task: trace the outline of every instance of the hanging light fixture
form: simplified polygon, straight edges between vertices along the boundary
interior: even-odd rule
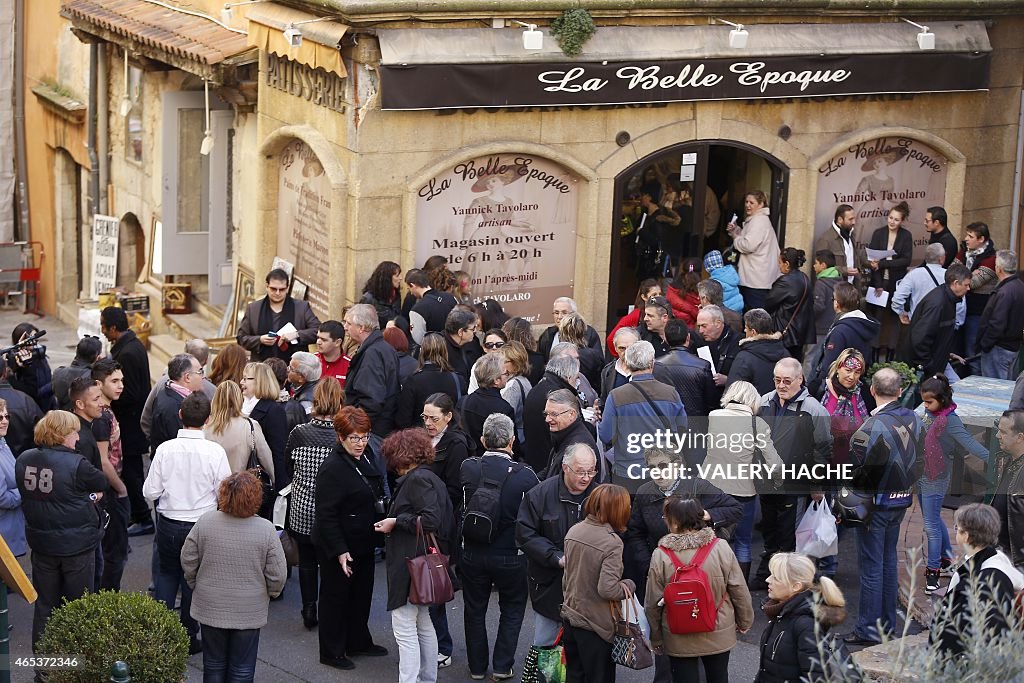
[[[119,112],[122,117],[127,117],[131,110],[133,105],[130,96],[129,73],[129,65],[127,48],[124,51],[124,94],[120,104]]]
[[[211,118],[209,100],[209,81],[204,79],[205,109],[205,123],[206,127],[204,137],[201,145],[200,154],[205,156],[210,154],[214,146],[215,140],[211,126]]]
[[[749,33],[743,24],[736,23],[726,20],[718,18],[712,18],[712,22],[717,22],[734,27],[729,34],[729,47],[732,49],[745,49],[749,38]]]

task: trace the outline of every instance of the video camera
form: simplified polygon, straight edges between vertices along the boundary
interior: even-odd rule
[[[34,359],[45,357],[45,349],[42,345],[38,344],[39,340],[46,335],[46,330],[38,330],[22,340],[10,346],[0,349],[0,353],[6,361],[9,367],[20,366],[25,366],[31,363]]]

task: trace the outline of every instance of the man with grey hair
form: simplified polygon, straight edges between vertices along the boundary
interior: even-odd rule
[[[320,380],[323,366],[319,358],[312,353],[301,351],[295,353],[289,362],[287,375],[291,390],[291,398],[286,404],[289,431],[299,424],[304,424],[308,422],[313,409],[313,394]]]
[[[612,342],[617,358],[603,368],[601,374],[600,399],[602,404],[606,403],[608,394],[614,389],[628,382],[631,373],[625,368],[624,356],[626,349],[640,339],[638,329],[631,327],[622,327],[615,331]]]
[[[926,246],[924,264],[911,270],[905,277],[898,282],[891,303],[891,309],[900,316],[900,320],[903,325],[909,325],[916,307],[931,290],[941,285],[944,279],[946,269],[942,265],[946,257],[945,247],[938,242]],[[955,326],[959,328],[964,324],[966,313],[966,304],[962,301],[957,305]]]
[[[570,389],[558,389],[548,394],[544,409],[543,416],[549,430],[551,447],[547,460],[547,466],[537,474],[543,480],[558,473],[560,464],[569,448],[581,442],[597,452],[596,440],[582,417],[581,407],[578,398]],[[599,481],[604,479],[603,474],[606,470],[602,461],[597,464],[602,475],[598,477]]]
[[[545,360],[550,360],[550,353],[553,346],[559,343],[558,332],[558,326],[562,319],[571,313],[577,313],[577,303],[570,297],[558,297],[553,303],[553,325],[548,327],[541,335],[538,342],[538,351],[544,356]],[[592,326],[587,325],[586,332],[587,346],[603,354],[601,339]]]
[[[858,619],[854,630],[844,638],[848,644],[873,645],[882,641],[884,636],[897,633],[897,597],[899,588],[898,555],[899,530],[907,508],[911,505],[922,425],[914,411],[901,405],[899,401],[902,388],[900,375],[892,368],[882,368],[873,375],[870,390],[878,406],[850,439],[850,455],[854,466],[850,487],[873,495],[873,511],[868,522],[857,527],[858,565],[860,584]]]
[[[140,421],[140,425],[147,438],[150,436],[152,427],[154,404],[158,395],[164,388],[169,379],[166,370],[151,389],[145,403]],[[184,353],[195,357],[204,368],[209,358],[209,348],[206,342],[200,339],[187,340],[184,346]],[[216,386],[206,377],[204,371],[202,382],[202,392],[212,401]],[[196,355],[192,350],[198,350],[201,355]]]
[[[738,353],[741,335],[726,323],[723,309],[717,305],[709,304],[704,306],[699,310],[696,320],[696,330],[710,348],[714,369],[713,379],[720,392],[724,390],[732,364]],[[742,321],[740,325],[742,333]]]
[[[610,392],[606,403],[603,407],[598,432],[601,441],[614,449],[612,480],[633,492],[643,483],[642,479],[631,477],[630,465],[644,465],[644,450],[638,445],[640,437],[666,431],[683,436],[687,429],[687,416],[676,388],[654,379],[655,349],[649,341],[638,341],[625,350],[625,364],[631,375],[630,382]]]
[[[802,365],[795,358],[785,357],[774,364],[772,379],[775,389],[762,395],[758,415],[769,424],[773,445],[787,466],[797,467],[830,464],[832,459],[831,416],[821,403],[812,397],[805,386]],[[763,590],[769,574],[769,561],[776,552],[794,552],[799,496],[811,493],[816,502],[822,499],[823,482],[809,477],[790,476],[785,479],[786,493],[760,496],[764,549],[758,569],[750,584],[751,589]]]
[[[981,371],[984,376],[1002,379],[1014,379],[1012,372],[1013,365],[1022,343],[1022,331],[1024,327],[1024,283],[1017,274],[1017,255],[1012,250],[998,250],[995,259],[995,271],[998,282],[981,315],[976,346],[981,355]]]
[[[469,439],[469,455],[480,454],[483,448],[482,438],[484,425],[488,417],[497,414],[505,415],[514,420],[515,412],[509,403],[501,396],[500,391],[505,385],[507,376],[504,370],[503,356],[496,354],[485,354],[475,363],[474,374],[478,387],[476,391],[466,396],[461,407],[464,428]]]
[[[375,307],[369,304],[356,304],[344,315],[345,334],[360,345],[351,362],[345,386],[345,404],[364,409],[371,421],[370,444],[374,453],[379,456],[382,441],[393,429],[399,391],[398,359],[397,352],[384,339],[379,329],[379,320]],[[378,466],[378,470],[383,474],[385,470]]]
[[[179,354],[172,357],[168,363],[167,374],[168,378],[161,386],[153,405],[153,419],[150,435],[150,442],[154,453],[160,444],[176,437],[179,429],[181,429],[180,407],[185,397],[196,391],[202,391],[203,370],[198,360],[188,354]]]
[[[566,452],[561,467],[561,476],[551,476],[526,493],[519,510],[516,527],[516,543],[526,556],[529,592],[535,615],[534,647],[549,647],[554,644],[561,625],[560,609],[563,601],[562,582],[565,564],[564,541],[568,530],[586,517],[584,506],[597,484],[597,454],[586,444],[577,444]]]
[[[550,359],[545,367],[545,372],[541,379],[528,393],[524,403],[523,416],[526,445],[525,461],[539,474],[547,468],[551,449],[550,431],[544,417],[545,406],[548,394],[558,389],[566,389],[576,394],[580,365],[574,354],[576,348],[573,344],[563,343],[552,347]]]
[[[461,465],[460,478],[464,493],[464,516],[460,570],[463,586],[464,614],[468,665],[472,679],[482,679],[486,674],[490,659],[493,663],[494,680],[502,680],[512,677],[519,635],[524,617],[528,591],[525,556],[517,548],[515,535],[517,515],[525,495],[539,483],[536,474],[528,466],[512,461],[515,432],[514,421],[505,415],[491,414],[482,425],[482,444],[485,450],[481,456],[468,458]],[[490,657],[486,618],[492,588],[498,592],[499,620],[492,658]]]

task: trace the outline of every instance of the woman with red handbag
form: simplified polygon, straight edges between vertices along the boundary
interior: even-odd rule
[[[438,565],[443,561],[447,578],[447,554],[451,551],[455,534],[455,521],[451,500],[444,482],[424,465],[434,462],[435,452],[431,439],[424,430],[414,428],[392,433],[383,443],[382,450],[388,469],[398,476],[394,497],[387,517],[374,525],[375,530],[388,535],[385,543],[388,584],[387,610],[391,613],[393,631],[399,650],[399,683],[433,683],[437,680],[438,646],[436,633],[429,614],[430,596],[424,594],[422,585],[412,580],[409,567],[421,557],[438,555]],[[450,582],[447,599],[452,600]],[[443,597],[436,602],[441,605],[445,601]]]

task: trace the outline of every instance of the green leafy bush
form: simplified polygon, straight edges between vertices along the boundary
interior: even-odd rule
[[[870,385],[871,378],[879,369],[886,368],[893,368],[900,376],[901,380],[901,384],[904,390],[917,383],[917,373],[915,369],[903,362],[875,362],[867,371],[863,379],[865,385]]]
[[[161,603],[144,594],[101,591],[64,604],[53,612],[38,647],[39,655],[82,655],[85,659],[84,668],[77,670],[51,671],[48,680],[52,683],[96,683],[109,680],[111,665],[120,659],[128,664],[132,680],[150,683],[179,683],[184,679],[187,665],[189,638],[177,615]]]
[[[552,21],[551,30],[564,54],[571,56],[580,54],[583,46],[596,31],[596,27],[589,12],[584,9],[565,10],[561,15]]]

